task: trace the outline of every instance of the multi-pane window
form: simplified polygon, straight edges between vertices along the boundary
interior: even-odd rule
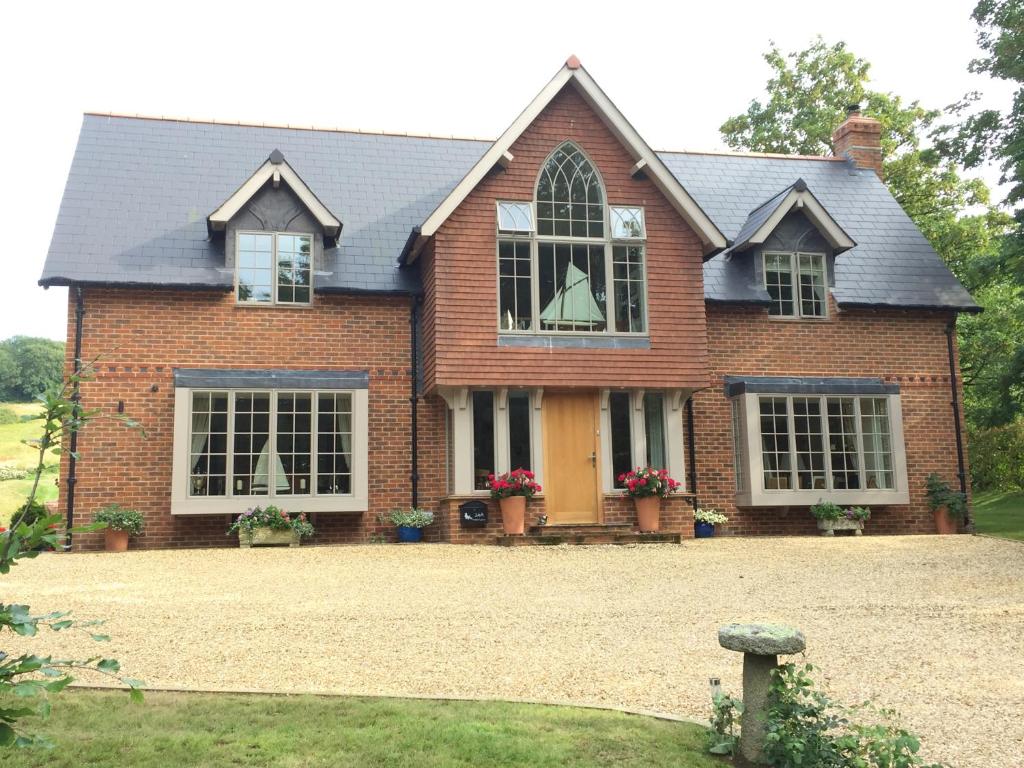
[[[508,395],[507,407],[508,413],[509,461],[510,469],[519,469],[532,470],[532,459],[530,422],[531,414],[529,393],[525,391],[510,391]]]
[[[507,439],[508,453],[508,469],[533,470],[530,393],[524,390],[512,390],[507,393],[506,407],[502,410],[497,408],[496,393],[488,390],[479,390],[471,392],[472,418],[473,490],[489,490],[489,475],[497,472],[497,446],[499,436],[503,442]],[[497,422],[499,416],[505,421]]]
[[[889,405],[887,397],[760,396],[758,402],[760,422],[764,490],[894,490],[895,476]],[[734,430],[738,422],[737,401],[734,401]]]
[[[646,288],[644,258],[645,223],[643,207],[607,207],[600,176],[581,150],[568,141],[553,153],[544,166],[536,188],[536,203],[501,201],[497,203],[499,282],[499,328],[503,331],[528,331],[586,333],[642,333],[646,331]]]
[[[770,298],[769,314],[775,316],[798,317],[823,317],[827,315],[825,258],[823,254],[793,253],[766,253],[764,255],[764,283]]]
[[[233,391],[195,391],[191,393],[189,476],[188,495],[225,497],[338,495],[352,493],[352,394],[337,392]]]
[[[746,488],[746,474],[745,469],[746,463],[743,448],[745,441],[743,432],[742,403],[740,399],[732,399],[732,433],[734,453],[735,481],[736,490],[742,490]]]
[[[665,425],[664,398],[663,393],[647,392],[643,398],[643,404],[646,444],[646,465],[658,469],[667,468]]]
[[[612,475],[615,487],[624,487],[624,483],[619,481],[619,477],[634,468],[632,453],[631,398],[629,392],[611,392],[609,396],[609,410],[611,434]]]
[[[627,392],[610,392],[608,402],[613,486],[619,488],[624,487],[624,483],[617,480],[620,476],[641,465],[658,469],[668,468],[665,397],[662,392],[645,392],[640,402],[642,409],[642,426],[636,427],[643,430],[645,452],[641,452],[633,435],[633,396]]]
[[[473,391],[472,396],[473,436],[473,454],[474,490],[486,490],[490,487],[488,476],[495,473],[495,449],[494,394],[490,391]]]
[[[272,304],[309,304],[311,299],[312,239],[311,235],[298,235],[279,233],[255,233],[239,232],[237,238],[236,258],[237,268],[237,300],[241,303]]]

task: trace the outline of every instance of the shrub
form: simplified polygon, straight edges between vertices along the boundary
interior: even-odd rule
[[[138,511],[121,507],[119,504],[114,503],[102,508],[95,516],[95,522],[106,524],[108,528],[118,531],[126,531],[133,536],[138,536],[142,531],[144,523],[143,515]]]
[[[708,751],[713,754],[722,755],[730,755],[734,754],[738,740],[738,727],[739,719],[743,712],[743,702],[718,691],[712,697],[713,706],[708,735]]]
[[[413,508],[408,510],[402,509],[398,509],[391,511],[388,518],[392,524],[399,527],[422,528],[429,526],[434,522],[434,514],[430,511]]]
[[[293,517],[273,504],[265,507],[258,507],[251,508],[239,515],[227,531],[228,535],[241,532],[249,534],[256,528],[269,528],[273,530],[290,530],[294,532],[301,538],[312,536],[315,532],[313,526],[308,521],[304,512]]]
[[[1019,421],[1008,425],[986,429],[970,430],[969,443],[970,464],[973,487],[977,490],[1001,490],[1024,489],[1024,421]]]
[[[28,476],[28,471],[26,470],[11,466],[0,466],[0,481],[13,480],[18,480],[23,479]]]
[[[870,509],[866,507],[848,507],[844,508],[832,502],[824,501],[820,501],[809,508],[811,513],[817,520],[854,520],[863,522],[870,518]]]
[[[16,412],[12,409],[8,407],[0,406],[0,425],[7,425],[16,423],[20,420]]]
[[[528,470],[517,469],[498,475],[488,475],[491,498],[498,499],[516,496],[524,496],[528,499],[542,491],[542,487],[534,481],[534,473]]]
[[[656,496],[664,498],[674,493],[681,487],[681,483],[668,476],[668,471],[664,469],[658,470],[650,467],[644,468],[639,467],[629,472],[619,475],[618,481],[625,485],[627,495],[636,498]]]
[[[21,522],[31,527],[36,525],[39,521],[49,516],[43,503],[35,500],[33,500],[19,506],[12,517],[12,521],[21,517]]]
[[[932,473],[926,479],[927,496],[929,506],[932,511],[945,507],[952,518],[962,520],[967,512],[966,499],[963,493],[953,491],[948,484],[936,474]]]

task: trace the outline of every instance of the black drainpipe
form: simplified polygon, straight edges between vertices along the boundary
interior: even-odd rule
[[[946,327],[948,359],[950,372],[951,402],[953,414],[957,453],[959,486],[961,494],[967,494],[967,483],[959,402],[958,398],[957,381],[954,346],[954,336],[956,328],[956,314]],[[965,526],[970,526],[969,510],[964,520]]]
[[[410,476],[411,486],[411,500],[413,509],[418,507],[418,399],[419,395],[418,388],[418,350],[419,312],[420,296],[415,296],[412,301],[410,311],[411,386],[410,397],[411,419],[411,472]]]
[[[695,446],[693,401],[692,395],[686,400],[687,426],[687,439],[689,459],[689,492],[693,495],[692,502],[694,509],[698,508],[697,494],[697,477],[695,463]]]
[[[76,456],[78,440],[78,432],[76,428],[70,435],[68,475],[66,482],[67,486],[67,496],[66,523],[67,529],[66,542],[70,549],[72,536],[70,531],[74,523],[74,511],[76,476]],[[75,311],[75,333],[73,371],[76,376],[81,373],[82,363],[82,347],[83,321],[85,313],[84,304],[84,296],[82,287],[76,285],[74,289],[76,302]],[[72,419],[77,422],[79,417],[80,385],[76,379],[71,397],[73,404]]]

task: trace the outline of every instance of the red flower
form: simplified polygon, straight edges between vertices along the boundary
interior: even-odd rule
[[[639,484],[642,486],[646,486],[647,484],[647,479],[645,478],[643,478],[639,480]]]

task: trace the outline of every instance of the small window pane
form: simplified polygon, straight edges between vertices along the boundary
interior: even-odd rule
[[[646,446],[647,453],[646,458],[648,466],[657,469],[663,469],[667,468],[665,437],[664,397],[662,393],[645,393],[643,399]]]
[[[489,391],[474,391],[472,395],[473,411],[474,488],[478,490],[487,490],[489,486],[488,475],[493,474],[495,470],[494,459],[494,408],[493,393]]]
[[[508,202],[498,202],[498,230],[502,233],[520,233],[524,234],[533,232],[533,224],[532,207],[530,203]]]
[[[799,254],[800,312],[802,316],[811,317],[824,317],[826,313],[826,288],[824,258],[822,254]]]
[[[235,408],[234,453],[232,471],[233,492],[235,496],[258,495],[267,495],[269,491],[272,458],[270,440],[270,394],[263,392],[235,392],[234,397]],[[277,475],[283,474],[278,470]]]
[[[273,234],[239,234],[236,258],[238,265],[238,280],[237,297],[239,302],[268,303],[272,302],[273,264]]]
[[[309,289],[311,278],[311,262],[312,242],[309,236],[279,234],[277,238],[277,282],[279,303],[309,303]]]
[[[190,472],[188,492],[190,496],[225,496],[227,489],[227,423],[228,397],[226,392],[197,392],[192,393],[189,464]]]
[[[767,291],[770,297],[769,314],[776,316],[791,316],[795,315],[794,297],[792,275],[791,254],[764,254],[765,283]]]
[[[352,396],[348,393],[324,393],[317,394],[317,493],[324,495],[347,494],[352,493]]]
[[[531,450],[530,415],[530,397],[528,392],[522,391],[508,393],[508,405],[509,459],[510,469],[519,469],[532,470]]]
[[[827,398],[827,406],[832,485],[833,489],[860,489],[860,482],[857,443],[857,423],[855,409],[855,402],[853,398]]]
[[[311,476],[312,454],[311,450],[312,422],[312,395],[308,393],[277,393],[277,430],[276,441],[278,457],[275,466],[277,473],[275,484],[277,494],[286,495],[307,495],[311,493]]]
[[[794,398],[793,402],[797,479],[799,489],[825,490],[827,486],[826,479],[823,427],[820,398]]]
[[[644,271],[644,250],[642,246],[625,246],[615,245],[613,249],[613,267],[615,330],[619,332],[641,332],[645,331],[644,314],[645,286]]]
[[[644,209],[639,207],[610,207],[610,214],[612,237],[618,239],[636,239],[645,237]]]
[[[763,477],[765,490],[787,490],[792,488],[788,419],[788,405],[785,397],[761,397],[760,402],[760,412],[762,447]]]
[[[866,489],[894,489],[894,479],[888,407],[888,401],[884,398],[861,398],[860,403],[862,436],[864,453],[865,485]]]
[[[612,392],[609,396],[609,408],[611,432],[612,467],[614,487],[620,488],[624,487],[624,483],[618,480],[619,476],[629,472],[633,469],[630,394],[625,392]]]
[[[499,306],[500,314],[499,325],[501,330],[530,330],[532,326],[532,289],[530,243],[524,241],[504,240],[499,242]]]

